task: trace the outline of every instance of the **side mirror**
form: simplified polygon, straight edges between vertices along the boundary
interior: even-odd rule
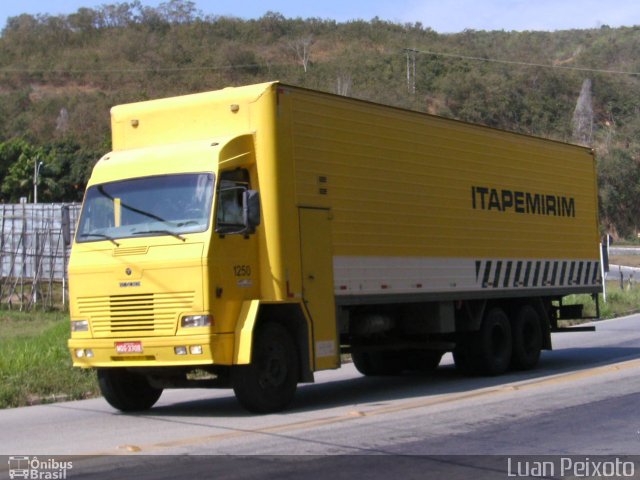
[[[64,246],[69,246],[71,243],[71,227],[69,206],[65,205],[61,207],[61,225],[63,242]]]
[[[246,229],[245,233],[254,233],[257,226],[260,225],[261,220],[260,209],[260,196],[258,191],[254,190],[245,190],[243,193],[243,222]]]

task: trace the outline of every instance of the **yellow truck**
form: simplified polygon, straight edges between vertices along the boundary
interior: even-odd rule
[[[562,304],[563,296],[578,293],[597,294],[601,286],[595,158],[589,149],[273,82],[117,106],[111,110],[113,150],[97,162],[87,187],[69,263],[71,337],[68,344],[75,367],[96,368],[101,392],[112,406],[123,411],[150,409],[165,388],[200,387],[232,387],[240,404],[252,412],[274,412],[289,406],[299,383],[312,382],[316,371],[339,368],[344,354],[349,352],[357,369],[365,375],[390,375],[436,368],[445,352],[452,351],[456,366],[466,372],[495,375],[510,368],[533,369],[543,349],[551,349],[551,332],[558,329],[558,319],[582,316],[580,306]]]

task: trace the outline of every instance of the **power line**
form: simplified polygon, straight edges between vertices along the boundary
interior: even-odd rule
[[[532,67],[555,69],[568,70],[595,73],[602,73],[626,75],[636,76],[640,76],[640,72],[634,72],[618,70],[589,68],[583,67],[575,67],[559,65],[553,65],[536,63],[519,61],[504,60],[500,59],[480,57],[462,55],[442,52],[437,52],[413,49],[404,49],[407,50],[412,50],[417,53],[434,56],[454,58],[466,60],[513,65]]]
[[[0,73],[15,73],[38,74],[54,73],[59,74],[90,73],[137,73],[160,72],[202,71],[226,70],[259,67],[269,67],[290,66],[290,63],[272,64],[256,64],[244,64],[236,65],[214,66],[190,67],[161,67],[139,68],[109,69],[31,69],[9,68],[0,68]]]
[[[441,52],[436,52],[411,48],[403,49],[407,56],[407,79],[409,90],[416,87],[409,82],[415,81],[416,69],[415,53],[427,55],[474,61],[531,67],[598,73],[616,74],[621,75],[640,76],[640,72],[635,72],[610,69],[602,69],[543,64],[530,62],[507,60],[485,57],[480,57]],[[53,73],[58,74],[119,73],[177,72],[188,71],[208,71],[263,67],[270,67],[291,66],[291,63],[263,64],[250,64],[215,66],[189,67],[161,67],[139,68],[109,69],[58,69],[0,68],[0,72],[5,74],[14,73],[39,74]]]

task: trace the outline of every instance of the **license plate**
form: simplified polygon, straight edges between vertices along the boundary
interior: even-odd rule
[[[130,342],[116,342],[115,345],[117,353],[122,354],[139,353],[143,353],[142,343],[139,341],[132,341]]]

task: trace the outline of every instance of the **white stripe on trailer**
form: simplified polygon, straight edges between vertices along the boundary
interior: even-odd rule
[[[553,287],[575,288],[600,286],[602,284],[598,261],[575,259],[479,259],[457,258],[391,257],[367,256],[334,256],[334,287],[336,295],[360,295],[402,293],[467,292],[495,290],[538,289]]]

